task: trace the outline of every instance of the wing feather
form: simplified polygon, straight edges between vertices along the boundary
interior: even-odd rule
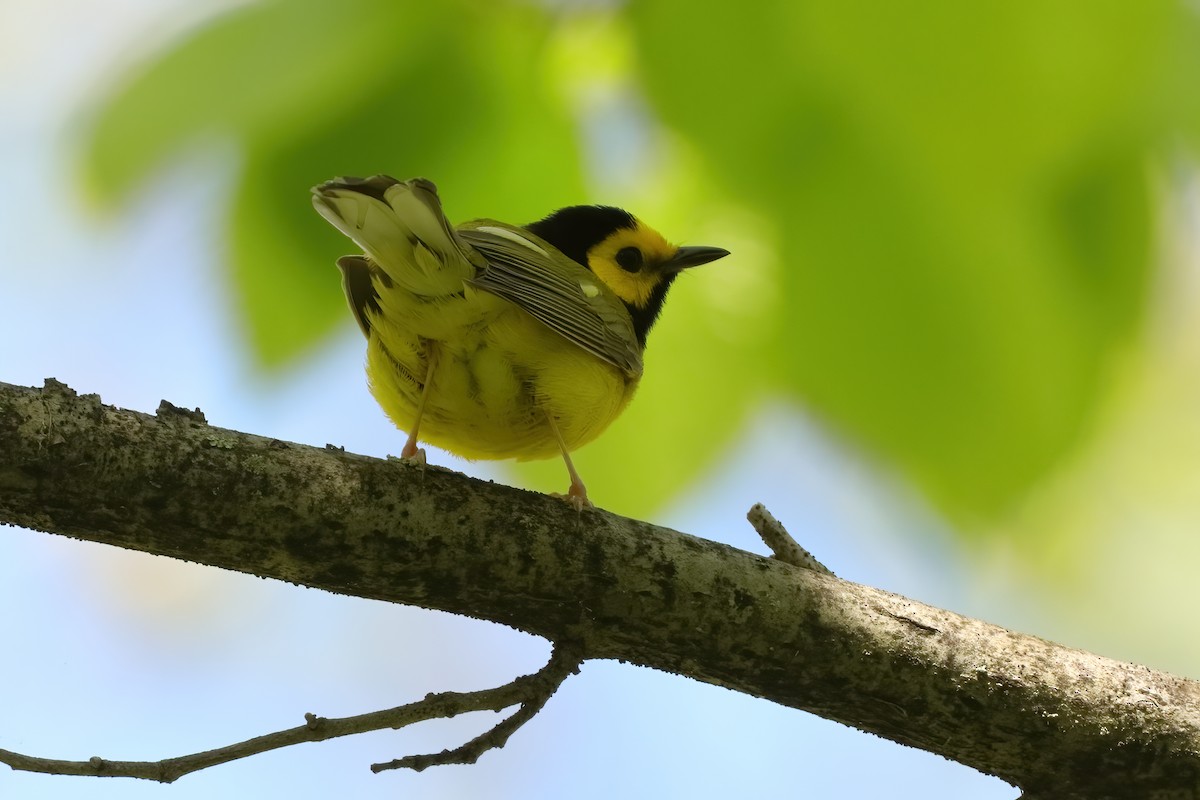
[[[372,266],[365,256],[342,256],[337,261],[337,265],[342,272],[344,292],[352,312],[363,334],[369,338],[371,325],[369,315],[380,311],[379,298],[372,279]]]
[[[534,235],[493,221],[481,220],[459,227],[457,234],[463,242],[480,253],[488,263],[468,284],[513,302],[568,340],[605,361],[624,370],[633,378],[642,373],[642,354],[629,312],[617,296],[592,273]]]

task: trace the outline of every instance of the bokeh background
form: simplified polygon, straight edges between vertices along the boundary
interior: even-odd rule
[[[743,514],[761,500],[841,576],[1110,656],[1200,677],[1196,567],[1200,559],[1200,214],[1193,159],[1200,129],[1200,36],[1194,3],[1153,0],[1133,4],[1045,0],[863,2],[390,2],[383,0],[188,3],[183,0],[0,0],[0,381],[34,386],[51,376],[109,403],[151,413],[162,399],[203,410],[214,425],[383,457],[404,443],[365,391],[360,336],[344,307],[333,259],[352,248],[310,210],[307,188],[334,175],[386,173],[436,179],[452,220],[489,216],[522,223],[573,202],[626,206],[677,241],[725,246],[735,254],[680,280],[650,341],[645,382],[629,412],[576,460],[599,506],[761,552]],[[298,723],[305,711],[339,716],[395,705],[434,690],[488,687],[542,665],[546,643],[494,625],[353,599],[6,527],[0,531],[0,747],[54,757],[151,759],[192,752]],[[1014,798],[1011,787],[944,760],[729,691],[625,665],[590,662],[508,746],[474,766],[372,776],[367,763],[455,745],[495,721],[490,714],[282,751],[187,777],[174,786],[0,773],[0,796],[17,798],[410,797],[751,797],[802,791],[809,797]],[[561,464],[468,464],[432,450],[431,461],[541,491],[565,488]]]

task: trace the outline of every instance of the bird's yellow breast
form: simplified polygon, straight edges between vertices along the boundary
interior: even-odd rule
[[[558,454],[558,445],[545,416],[551,415],[571,451],[596,438],[624,409],[636,389],[637,379],[579,348],[514,304],[489,293],[468,288],[461,294],[423,299],[398,289],[378,286],[380,311],[372,315],[367,356],[367,371],[372,393],[395,424],[409,430],[416,418],[429,362],[433,361],[432,384],[421,421],[421,439],[469,459],[542,458]]]

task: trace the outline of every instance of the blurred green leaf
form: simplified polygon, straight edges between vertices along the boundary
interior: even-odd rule
[[[354,248],[315,215],[308,199],[309,186],[338,175],[386,172],[402,176],[429,175],[441,185],[449,214],[464,217],[493,215],[532,220],[582,194],[574,132],[565,113],[552,102],[538,72],[540,44],[549,22],[537,9],[458,3],[427,4],[360,0],[336,6],[309,0],[254,5],[218,20],[137,73],[99,112],[86,164],[91,183],[103,201],[117,202],[186,141],[219,132],[237,139],[247,158],[230,216],[232,278],[250,342],[263,365],[279,366],[306,352],[337,324],[347,322],[333,257]]]
[[[98,109],[85,156],[85,178],[101,203],[118,202],[184,144],[209,136],[231,136],[244,144],[257,143],[272,147],[325,118],[336,118],[378,90],[412,56],[422,51],[421,33],[433,12],[420,4],[354,0],[336,4],[307,0],[263,2],[241,7],[209,23],[182,42],[131,72]]]
[[[706,7],[706,14],[680,14],[677,2],[653,1],[631,5],[647,88],[664,119],[698,143],[724,182],[785,232],[787,318],[769,357],[783,389],[911,477],[944,508],[961,516],[995,515],[1050,469],[1087,427],[1104,392],[1111,358],[1136,329],[1153,260],[1148,166],[1174,144],[1182,120],[1196,109],[1196,90],[1168,98],[1166,90],[1183,86],[1166,66],[1178,62],[1170,48],[1196,43],[1195,20],[1182,4],[1159,0],[1139,4],[1051,2],[791,3]]]

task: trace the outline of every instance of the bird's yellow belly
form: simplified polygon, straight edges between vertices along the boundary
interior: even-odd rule
[[[372,393],[395,425],[410,431],[415,420],[430,360],[434,364],[428,396],[420,423],[419,439],[468,459],[545,458],[560,453],[547,414],[553,417],[569,451],[594,439],[622,412],[635,391],[637,380],[564,339],[515,305],[493,296],[468,290],[466,295],[390,310],[385,302],[382,314],[373,316],[367,356],[367,370]]]

